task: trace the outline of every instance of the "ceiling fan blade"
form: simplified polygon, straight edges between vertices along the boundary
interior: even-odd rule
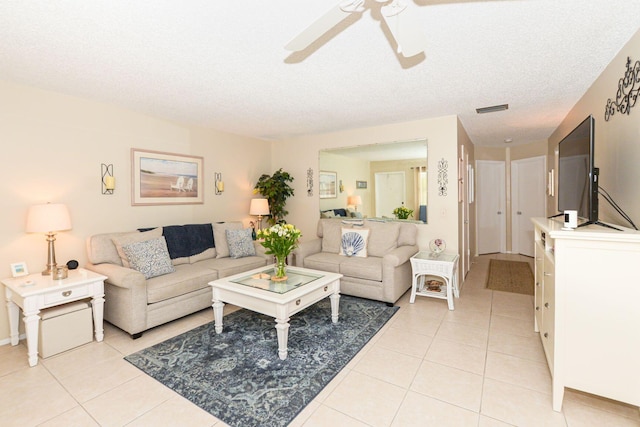
[[[365,2],[361,0],[351,0],[347,1],[343,1],[339,3],[304,30],[286,45],[285,49],[292,51],[300,51],[306,48],[321,36],[340,22],[348,17],[353,13],[361,13],[364,9],[361,5]]]
[[[414,56],[424,51],[427,45],[426,37],[421,29],[417,16],[406,9],[406,6],[394,0],[392,3],[381,8],[382,15],[388,28],[393,36],[398,46],[398,52],[407,57]]]

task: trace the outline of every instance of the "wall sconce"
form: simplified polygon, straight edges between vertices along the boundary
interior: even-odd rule
[[[251,199],[249,215],[254,215],[259,217],[257,221],[258,225],[258,230],[262,230],[262,215],[270,215],[268,200],[263,198],[258,198],[254,199]]]
[[[44,275],[51,275],[57,268],[54,244],[56,231],[71,230],[71,224],[69,212],[67,206],[63,204],[54,204],[48,203],[31,206],[28,211],[26,229],[27,232],[41,232],[46,234],[46,239],[48,243],[48,255],[47,268],[41,273]]]
[[[340,181],[339,179],[339,191],[340,193],[344,192],[344,186],[341,179]]]
[[[103,195],[112,194],[114,193],[115,185],[115,179],[113,175],[113,164],[101,164],[101,173],[102,193]]]
[[[217,195],[221,195],[224,191],[224,183],[222,180],[222,175],[223,174],[215,172],[217,173],[214,173],[215,185],[215,194]]]

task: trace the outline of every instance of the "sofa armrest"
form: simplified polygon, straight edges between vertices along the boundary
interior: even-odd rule
[[[264,258],[269,262],[271,262],[273,257],[272,255],[268,255],[264,252],[266,252],[266,248],[258,241],[253,242],[256,253],[256,257],[257,256]]]
[[[103,275],[107,276],[107,281],[111,284],[123,288],[130,289],[134,287],[141,287],[146,289],[146,280],[143,274],[133,269],[109,263],[93,264],[88,263],[86,267],[87,269]]]
[[[303,267],[305,258],[310,255],[321,252],[322,248],[322,239],[315,239],[299,243],[298,247],[292,252],[295,256],[295,265],[299,267]]]
[[[400,266],[409,260],[412,256],[416,254],[419,250],[418,246],[413,245],[411,246],[402,246],[398,247],[384,255],[383,260],[383,265],[394,267]]]

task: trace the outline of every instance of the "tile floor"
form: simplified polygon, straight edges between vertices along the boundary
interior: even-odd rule
[[[531,261],[524,257],[502,254],[475,258],[454,311],[449,311],[444,300],[420,297],[411,305],[407,293],[398,303],[400,311],[290,425],[307,427],[326,426],[477,426],[481,427],[516,426],[640,426],[639,408],[574,391],[566,390],[562,414],[551,409],[551,380],[538,335],[533,332],[532,297],[483,289],[491,257]],[[222,426],[226,425],[124,361],[122,357],[214,319],[211,310],[206,310],[147,332],[138,341],[106,323],[104,343],[92,343],[44,360],[33,368],[28,368],[25,344],[0,346],[0,426]]]

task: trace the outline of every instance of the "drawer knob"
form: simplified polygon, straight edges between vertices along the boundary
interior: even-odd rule
[[[66,291],[62,292],[62,296],[65,297],[67,297],[71,295],[72,293],[72,291],[70,290],[68,291]]]
[[[548,338],[548,333],[545,332],[544,335],[545,338]]]
[[[324,289],[325,293],[328,289],[328,286],[325,286]]]
[[[545,308],[549,308],[549,303],[548,302],[544,304]]]
[[[540,283],[538,282],[536,282],[536,286],[540,286]]]
[[[539,311],[540,309],[540,307],[538,306],[536,306],[536,311]]]
[[[296,301],[296,305],[300,305],[301,303],[301,299],[299,299]]]

